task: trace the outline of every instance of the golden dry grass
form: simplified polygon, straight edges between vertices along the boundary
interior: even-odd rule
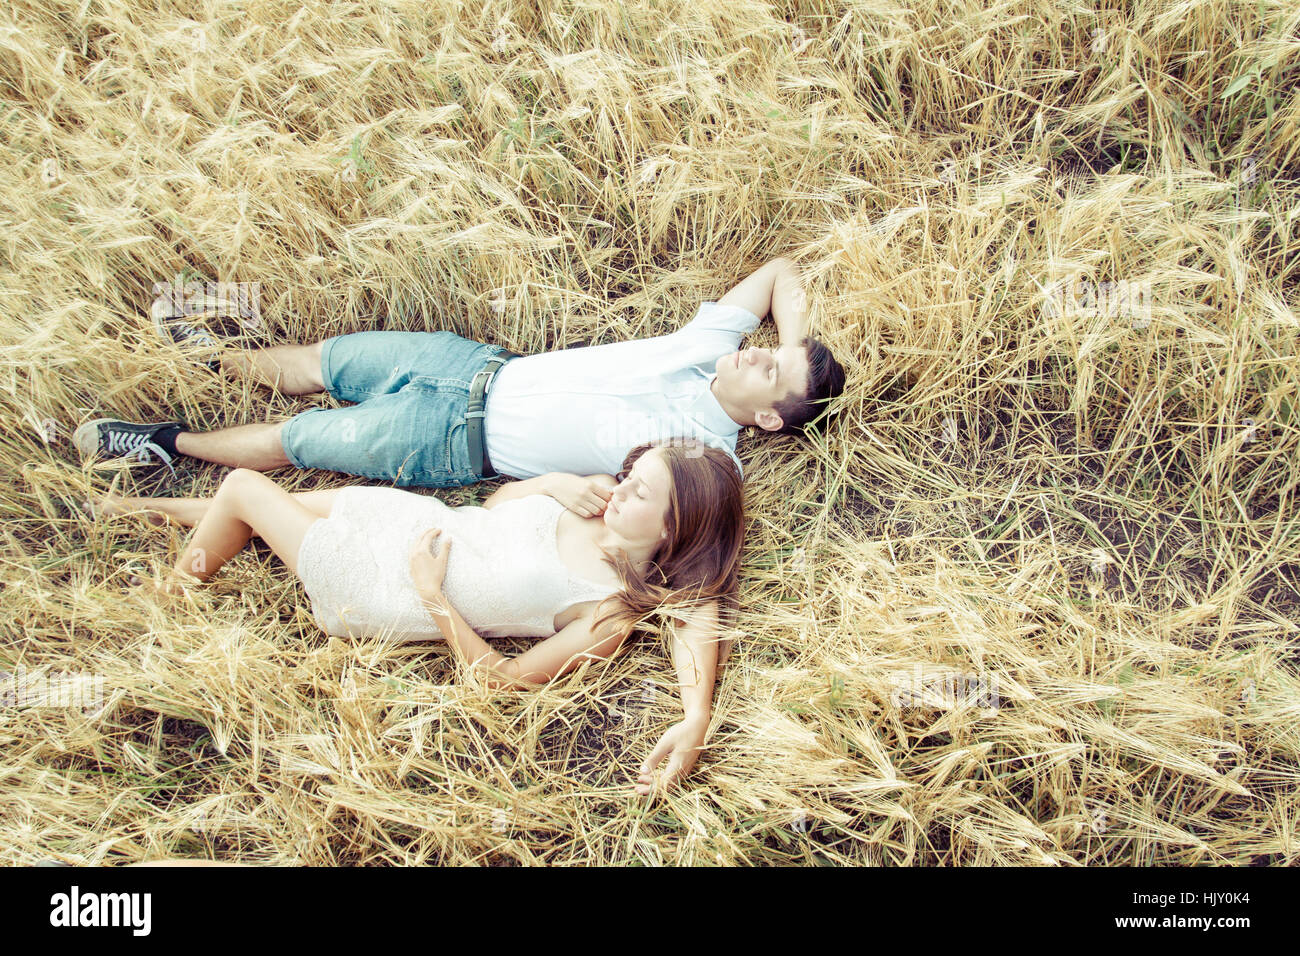
[[[1297,675],[1300,537],[1296,514],[1300,12],[1292,4],[1163,0],[1126,14],[1069,3],[605,3],[442,5],[16,3],[0,12],[0,291],[4,630],[0,669],[99,675],[106,691],[103,711],[13,706],[0,710],[0,862],[124,863],[170,855],[270,863],[1119,864],[1291,863],[1300,851],[1300,679]],[[72,507],[93,488],[142,489],[142,475],[82,466],[68,437],[88,417],[183,418],[199,429],[285,416],[316,402],[232,387],[157,342],[146,314],[154,283],[181,274],[261,284],[260,343],[298,342],[368,328],[447,329],[524,351],[663,333],[773,255],[794,256],[807,273],[816,331],[840,354],[851,376],[838,421],[816,441],[742,439],[749,525],[737,650],[718,684],[709,748],[682,789],[650,804],[627,796],[638,762],[680,712],[663,634],[648,633],[609,665],[580,670],[540,693],[485,692],[458,675],[445,649],[351,644],[318,633],[295,580],[264,548],[245,553],[187,605],[172,609],[122,592],[123,567],[163,567],[182,539],[130,517],[92,524]],[[1059,294],[1075,278],[1150,291],[1141,316]],[[945,676],[988,680],[1001,706],[982,710],[941,691]],[[177,490],[211,493],[224,469],[185,470]],[[293,489],[349,481],[341,475],[277,474]],[[441,495],[471,502],[485,486]]]

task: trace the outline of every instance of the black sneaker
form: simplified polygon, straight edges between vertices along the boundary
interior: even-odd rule
[[[175,470],[172,465],[173,456],[153,441],[158,431],[171,426],[187,427],[184,422],[146,423],[132,423],[105,418],[91,421],[80,426],[73,435],[73,444],[83,456],[88,458],[98,454],[111,458],[130,458],[144,464],[165,464],[175,479]]]
[[[192,354],[195,359],[215,371],[220,369],[219,352],[223,341],[244,337],[247,330],[243,322],[258,318],[258,314],[250,305],[211,294],[192,294],[186,297],[180,297],[173,286],[153,301],[150,307],[150,314],[158,333],[163,340],[180,346]]]
[[[220,344],[217,337],[202,324],[183,314],[173,314],[166,300],[160,299],[151,306],[151,315],[158,334],[166,341],[182,347],[185,351],[190,352],[195,360],[215,371],[219,371],[220,363],[218,355]]]

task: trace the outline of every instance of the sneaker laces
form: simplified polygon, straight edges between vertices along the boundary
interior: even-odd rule
[[[108,436],[107,451],[147,464],[151,463],[150,455],[155,455],[167,468],[175,481],[176,473],[172,465],[172,456],[164,449],[152,440],[152,435],[147,433],[110,430]]]
[[[173,328],[183,336],[189,343],[204,347],[214,348],[218,347],[218,342],[214,336],[202,327],[178,320],[173,322]]]

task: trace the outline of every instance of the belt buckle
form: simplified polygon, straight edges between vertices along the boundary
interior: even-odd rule
[[[483,369],[477,375],[486,375],[483,385],[483,393],[485,397],[496,375],[509,360],[504,353],[499,352],[488,359]]]

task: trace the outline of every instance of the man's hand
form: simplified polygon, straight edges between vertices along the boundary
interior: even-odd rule
[[[662,792],[687,774],[697,761],[707,733],[708,716],[686,718],[669,728],[641,766],[635,789],[636,795],[645,796],[653,791]],[[667,767],[660,773],[653,772],[667,756]]]
[[[603,514],[617,482],[611,475],[597,475],[585,477],[573,474],[553,473],[545,476],[544,491],[568,509],[585,518]]]

